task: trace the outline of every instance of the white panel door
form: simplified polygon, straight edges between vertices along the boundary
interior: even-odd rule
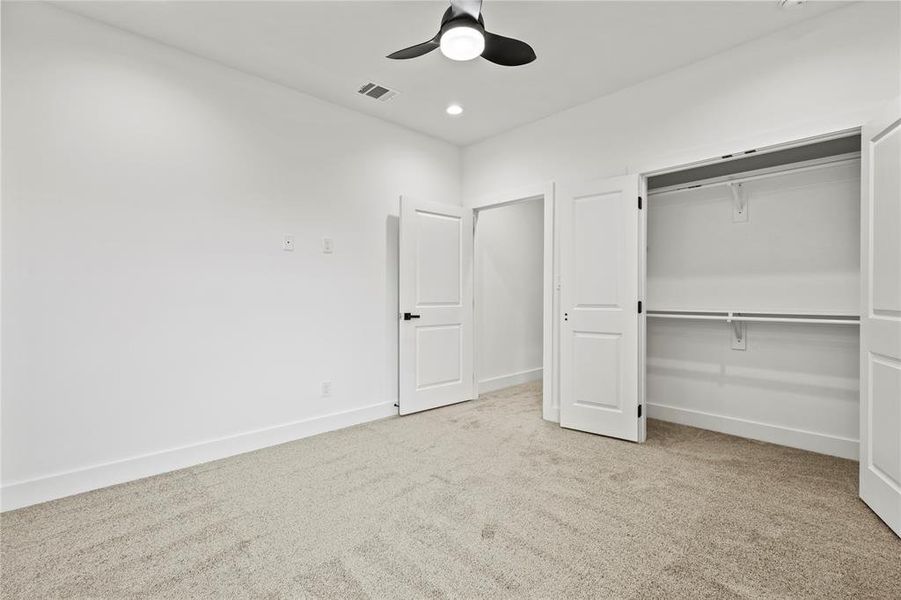
[[[860,398],[860,497],[901,537],[901,100],[882,119],[863,128],[862,141],[862,286]]]
[[[399,330],[399,412],[403,415],[468,400],[474,397],[473,371],[474,367],[472,272],[473,228],[471,209],[438,203],[417,201],[401,198],[399,262],[400,299]]]
[[[640,254],[639,242],[640,216],[638,205],[639,178],[635,174],[563,188],[558,196],[560,212],[561,288],[560,395],[560,424],[564,427],[634,441],[640,440],[639,389],[639,319],[638,306]]]

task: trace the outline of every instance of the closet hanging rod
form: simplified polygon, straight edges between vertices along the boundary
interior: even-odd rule
[[[648,191],[648,196],[652,196],[675,193],[717,186],[767,179],[790,173],[797,173],[825,168],[853,162],[860,160],[860,153],[856,152],[823,159],[817,159],[802,162],[788,168],[772,167],[755,174],[738,177],[725,176],[704,180],[691,184],[680,184]]]
[[[795,316],[757,316],[726,313],[727,314],[708,314],[677,312],[648,311],[647,316],[653,318],[683,319],[690,320],[706,320],[730,322],[762,322],[787,323],[834,324],[860,325],[859,317],[838,317],[825,315]]]

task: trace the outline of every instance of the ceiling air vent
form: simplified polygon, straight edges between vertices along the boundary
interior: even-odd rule
[[[393,98],[397,93],[396,91],[372,82],[369,82],[359,88],[358,93],[383,102]]]

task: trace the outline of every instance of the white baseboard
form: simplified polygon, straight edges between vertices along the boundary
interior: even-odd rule
[[[393,400],[363,407],[302,420],[144,455],[4,485],[0,489],[0,510],[5,511],[188,467],[366,422],[398,414]]]
[[[542,379],[542,367],[526,370],[506,375],[483,379],[478,382],[478,390],[479,394],[495,391],[512,386]]]
[[[648,417],[728,434],[787,446],[858,461],[859,453],[859,440],[788,427],[764,423],[683,408],[653,403],[648,403]]]

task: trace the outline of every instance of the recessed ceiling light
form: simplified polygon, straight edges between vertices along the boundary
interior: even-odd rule
[[[463,110],[462,106],[458,104],[451,104],[445,109],[448,115],[456,116],[462,114]]]

